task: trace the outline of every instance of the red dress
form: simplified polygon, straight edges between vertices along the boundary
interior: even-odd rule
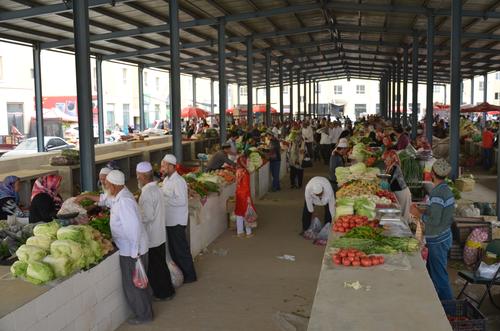
[[[246,168],[238,168],[236,171],[236,192],[235,196],[236,198],[235,205],[235,209],[234,214],[237,216],[245,217],[249,203],[255,211],[251,196],[250,181],[250,174]]]

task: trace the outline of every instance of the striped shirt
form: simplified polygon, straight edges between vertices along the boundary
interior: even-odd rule
[[[422,218],[425,224],[425,235],[430,237],[439,235],[450,228],[453,221],[453,217],[455,209],[455,201],[454,196],[448,185],[444,182],[434,187],[429,196],[429,206]]]

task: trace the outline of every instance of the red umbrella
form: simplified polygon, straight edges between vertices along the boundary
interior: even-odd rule
[[[500,111],[491,111],[487,113],[490,115],[500,115]]]
[[[208,112],[200,108],[194,107],[186,107],[182,109],[181,114],[181,118],[205,118],[208,116]]]
[[[463,107],[461,110],[462,113],[480,113],[487,112],[500,111],[500,106],[498,106],[492,105],[486,102],[484,102],[476,106],[470,107]]]
[[[253,109],[253,113],[265,113],[266,111],[266,105],[264,104],[260,104],[258,105],[254,105],[252,111]],[[277,113],[277,110],[272,107],[271,108],[271,113]]]

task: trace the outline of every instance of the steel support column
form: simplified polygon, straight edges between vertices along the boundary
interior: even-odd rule
[[[392,103],[391,107],[392,109],[391,114],[391,118],[393,125],[396,123],[396,113],[397,89],[396,84],[397,86],[397,69],[395,68],[393,68],[392,75]]]
[[[38,45],[33,46],[33,56],[34,78],[35,109],[36,111],[36,125],[37,147],[38,152],[45,152],[44,137],[44,132],[43,105],[42,85],[41,74],[41,51]]]
[[[397,97],[396,118],[396,122],[398,126],[401,125],[401,63],[399,59],[398,58],[397,69]]]
[[[483,102],[487,102],[488,88],[488,78],[487,74],[484,74],[483,77]],[[481,127],[484,128],[485,128],[486,124],[486,120],[487,114],[486,112],[483,112],[482,116]]]
[[[317,84],[318,84],[316,80],[314,80],[313,83],[313,100],[312,113],[314,118],[317,118],[317,90],[318,92]]]
[[[426,88],[426,110],[425,125],[426,137],[429,143],[432,147],[433,127],[433,98],[434,88],[433,84],[434,68],[433,64],[434,42],[434,16],[430,14],[427,18],[427,65]]]
[[[297,117],[299,121],[301,118],[301,99],[300,82],[301,82],[300,78],[300,74],[301,73],[297,72],[297,108]]]
[[[294,77],[292,67],[290,67],[289,70],[289,120],[293,120],[293,75]]]
[[[247,124],[249,127],[253,126],[253,48],[252,42],[254,41],[249,36],[246,40],[246,45],[247,67],[246,79],[247,81]]]
[[[474,105],[474,77],[472,77],[471,79],[471,83],[470,100],[470,104],[473,105]]]
[[[500,148],[497,147],[497,178],[496,193],[497,191],[496,200],[496,205],[497,221],[500,221]],[[500,130],[498,130],[497,134],[498,136],[496,141],[500,141]]]
[[[240,85],[241,84],[237,83],[237,104],[238,108],[240,104]]]
[[[392,97],[392,70],[389,70],[387,77],[387,103],[386,120],[390,120],[391,119]]]
[[[196,75],[192,75],[192,95],[193,107],[197,107],[197,100],[196,79]]]
[[[99,144],[104,144],[105,142],[104,114],[103,104],[104,93],[103,95],[102,72],[102,60],[100,56],[96,56],[96,81],[97,99],[98,121],[98,138]]]
[[[171,107],[171,119],[172,133],[173,153],[179,162],[183,161],[182,148],[181,121],[181,103],[180,90],[181,86],[180,81],[179,30],[179,9],[178,0],[169,0],[169,16],[170,38],[170,85]]]
[[[461,34],[462,8],[462,4],[460,0],[453,0],[451,10],[451,41],[450,70],[451,74],[450,127],[450,161],[452,169],[450,176],[454,181],[458,177],[459,169],[459,149],[460,137],[459,133],[460,125],[460,105],[461,83]]]
[[[416,139],[417,133],[418,111],[418,34],[415,32],[413,36],[412,55],[412,111],[411,124],[412,128],[411,137],[413,140]]]
[[[304,73],[303,80],[303,92],[304,96],[303,98],[304,104],[303,102],[304,108],[304,112],[303,110],[304,115],[304,119],[308,116],[307,101],[307,78],[305,74]]]
[[[280,117],[280,121],[283,122],[284,120],[284,103],[283,96],[284,98],[283,91],[284,93],[283,82],[283,58],[280,57],[278,61],[279,79],[279,105]]]
[[[214,80],[212,77],[210,80],[210,110],[211,114],[214,114]]]
[[[227,101],[227,90],[225,68],[226,70],[225,61],[225,20],[220,17],[218,25],[218,60],[219,68],[218,72],[219,78],[219,113],[220,119],[219,123],[220,131],[220,143],[222,144],[226,142],[227,138],[226,115],[225,111],[227,107],[226,103]]]
[[[270,89],[271,69],[271,55],[270,51],[266,51],[266,70],[265,74],[266,78],[265,88],[266,96],[266,106],[265,123],[267,127],[270,127],[271,123],[271,93]]]
[[[93,128],[92,95],[90,56],[89,33],[89,21],[88,0],[73,1],[73,17],[75,48],[76,81],[77,95],[78,114],[79,134],[80,170],[81,191],[94,191],[96,187],[96,176],[94,147]]]
[[[312,82],[310,77],[308,80],[308,111],[309,117],[312,117],[312,105],[313,101],[312,96]]]
[[[404,48],[403,59],[403,95],[402,100],[403,106],[402,104],[403,112],[403,126],[406,128],[408,125],[408,73],[409,69],[408,62],[408,48],[406,47]]]
[[[144,99],[144,81],[143,83],[144,72],[143,74],[144,68],[141,66],[138,67],[138,71],[139,103],[139,107],[140,127],[140,131],[144,131],[146,128],[145,118]]]

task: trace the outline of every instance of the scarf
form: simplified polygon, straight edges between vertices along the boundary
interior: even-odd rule
[[[393,150],[389,150],[384,153],[383,158],[385,162],[386,166],[386,173],[389,173],[392,168],[396,165],[399,165],[399,167],[401,163],[398,154]]]
[[[57,207],[62,205],[62,198],[59,196],[58,191],[63,177],[56,175],[46,175],[48,176],[41,177],[36,180],[33,187],[31,198],[31,201],[37,195],[41,193],[45,193],[49,195],[54,201]]]
[[[14,189],[15,182],[20,179],[16,176],[7,176],[2,183],[1,181],[0,184],[0,199],[9,198],[13,198],[17,200],[18,196]]]

